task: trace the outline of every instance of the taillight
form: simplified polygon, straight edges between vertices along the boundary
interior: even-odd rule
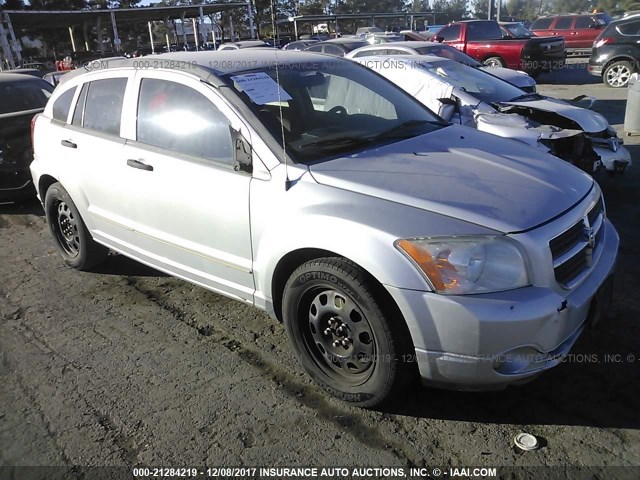
[[[37,118],[40,114],[36,114],[31,120],[30,129],[31,134],[31,138],[32,150],[34,149],[34,135],[35,125]]]
[[[604,38],[598,39],[594,42],[593,47],[594,48],[598,48],[604,45],[615,42],[614,41],[614,39],[610,37],[606,37]]]

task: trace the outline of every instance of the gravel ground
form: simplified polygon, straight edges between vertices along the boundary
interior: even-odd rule
[[[640,327],[640,302],[635,283],[640,261],[640,137],[625,137],[637,165],[622,177],[599,176],[609,214],[622,237],[613,306],[608,319],[583,335],[567,362],[528,385],[492,393],[457,393],[414,386],[402,401],[382,411],[358,410],[324,395],[309,380],[290,352],[283,326],[258,310],[164,275],[116,254],[96,273],[82,273],[67,268],[55,252],[39,204],[0,207],[0,478],[25,478],[25,471],[7,470],[6,466],[82,465],[95,466],[272,466],[295,465],[334,466],[517,466],[640,466]],[[562,98],[591,93],[600,100],[596,106],[621,132],[627,91],[608,89],[578,65],[539,78],[540,92]],[[513,436],[523,430],[539,436],[543,448],[520,455],[511,448]],[[640,469],[619,469],[605,471],[606,478],[639,478]],[[556,474],[570,478],[576,471],[559,468],[536,471],[536,479]],[[533,470],[511,470],[507,476],[528,478]],[[64,474],[84,478],[76,470]]]

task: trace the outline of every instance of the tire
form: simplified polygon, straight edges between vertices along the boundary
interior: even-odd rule
[[[346,259],[330,257],[308,261],[293,272],[285,287],[283,297],[283,318],[293,350],[308,374],[328,393],[344,401],[366,408],[378,406],[387,401],[400,392],[410,379],[414,370],[410,360],[415,355],[406,325],[399,312],[391,317],[384,314],[398,310],[389,308],[383,311],[381,288],[369,275],[356,265]]]
[[[91,269],[105,260],[108,253],[108,249],[94,241],[70,196],[60,183],[53,183],[46,192],[44,206],[47,222],[56,247],[67,265],[82,271]]]
[[[499,57],[495,56],[488,58],[484,60],[483,65],[489,67],[504,67],[505,65],[504,61]]]
[[[627,86],[631,75],[634,71],[630,62],[628,61],[616,61],[607,66],[602,75],[603,82],[609,87],[614,88],[621,88]]]

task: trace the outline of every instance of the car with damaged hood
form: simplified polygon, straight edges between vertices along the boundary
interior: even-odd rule
[[[630,154],[615,130],[601,114],[571,103],[533,93],[525,92],[490,74],[453,61],[433,56],[358,57],[357,61],[385,76],[433,110],[450,120],[492,134],[516,140],[569,161],[587,172],[594,173],[602,164],[610,174],[624,172],[631,164]]]
[[[597,322],[606,311],[619,239],[607,216],[601,190],[590,176],[561,160],[518,143],[444,121],[393,83],[350,60],[303,52],[246,49],[233,52],[187,52],[158,55],[159,69],[138,69],[134,59],[110,64],[107,69],[66,74],[34,126],[35,158],[30,168],[54,243],[66,264],[84,271],[107,259],[107,247],[162,271],[259,308],[282,320],[294,352],[310,376],[331,395],[370,408],[394,397],[417,375],[429,384],[466,389],[496,389],[530,380],[561,362],[587,325]]]
[[[379,55],[432,55],[445,58],[476,68],[486,71],[528,92],[536,92],[536,81],[524,71],[519,71],[497,66],[486,66],[476,60],[468,55],[451,46],[440,43],[427,41],[401,41],[388,45],[373,45],[361,47],[351,51],[344,57],[352,59],[368,56]]]

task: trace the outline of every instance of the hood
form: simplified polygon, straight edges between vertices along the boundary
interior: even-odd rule
[[[526,230],[541,224],[575,205],[591,190],[594,180],[569,164],[550,155],[544,154],[518,142],[493,136],[465,127],[452,125],[428,134],[357,154],[312,165],[308,167],[316,181],[322,184],[384,199],[459,219],[505,233]]]
[[[502,67],[486,67],[479,67],[484,71],[518,87],[523,88],[528,88],[536,86],[536,81],[526,73]]]
[[[546,98],[541,100],[537,100],[510,102],[503,102],[504,105],[510,105],[534,109],[557,114],[574,121],[587,133],[595,133],[603,131],[609,127],[607,120],[599,113],[572,105],[563,101],[551,98]]]

